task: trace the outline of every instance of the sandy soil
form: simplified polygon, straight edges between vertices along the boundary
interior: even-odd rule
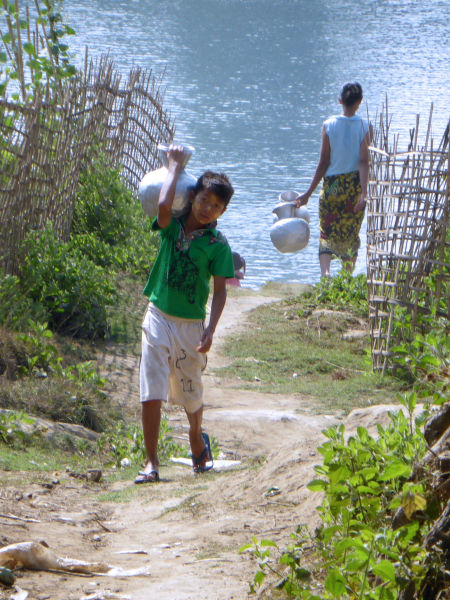
[[[112,483],[85,481],[60,472],[44,480],[29,473],[0,488],[0,546],[16,542],[44,540],[56,555],[128,569],[148,569],[149,574],[129,577],[89,576],[43,571],[19,570],[15,583],[34,600],[69,600],[115,598],[174,600],[224,600],[245,599],[256,567],[250,555],[238,555],[238,549],[254,536],[286,543],[299,523],[312,525],[318,520],[315,510],[320,498],[305,488],[314,475],[313,466],[321,461],[316,449],[323,439],[321,430],[342,418],[338,415],[314,415],[307,402],[298,397],[280,396],[236,389],[233,384],[213,375],[210,370],[205,376],[205,409],[204,428],[217,439],[226,459],[238,460],[239,464],[224,470],[218,469],[202,475],[194,475],[187,465],[172,463],[161,467],[161,483],[137,486],[131,480]],[[256,306],[277,299],[243,292],[230,295],[209,359],[211,367],[226,362],[220,352],[220,340],[232,329],[245,326],[245,314]],[[112,391],[139,420],[137,372],[139,361],[132,356],[111,366]],[[169,419],[177,434],[187,439],[186,417],[179,409],[170,409]],[[99,493],[128,492],[125,502],[98,501]],[[0,587],[0,598],[12,598],[15,592]]]

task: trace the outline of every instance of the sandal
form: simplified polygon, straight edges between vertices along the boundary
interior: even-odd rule
[[[139,471],[137,476],[134,482],[135,484],[148,483],[155,483],[160,481],[159,474],[157,470],[153,470],[147,473],[143,471]]]
[[[202,432],[202,436],[205,444],[205,447],[201,453],[199,457],[195,457],[192,453],[191,456],[193,464],[193,469],[194,473],[203,473],[213,468],[213,458],[211,450],[209,437],[207,433]],[[206,463],[210,463],[209,465]]]

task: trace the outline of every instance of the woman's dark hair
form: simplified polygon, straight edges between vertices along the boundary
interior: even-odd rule
[[[344,84],[340,93],[339,99],[347,107],[351,106],[362,99],[363,95],[363,91],[361,85],[357,82],[349,82]]]
[[[227,206],[234,192],[234,190],[228,177],[223,173],[216,173],[211,171],[207,171],[201,175],[193,189],[194,193],[194,197],[201,191],[204,189],[212,190],[224,203]]]

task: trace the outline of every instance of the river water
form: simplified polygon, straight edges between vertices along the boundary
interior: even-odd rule
[[[316,283],[321,275],[318,263],[318,188],[309,203],[311,237],[308,246],[297,254],[280,254],[270,242],[271,212],[281,191],[292,189],[304,191],[313,174],[319,154],[321,124],[328,115],[341,112],[336,98],[343,82],[357,79],[365,89],[361,113],[375,120],[387,95],[392,119],[391,130],[400,134],[400,148],[406,147],[409,129],[415,125],[416,113],[421,115],[421,130],[425,131],[430,107],[433,102],[433,136],[440,141],[449,116],[450,76],[450,1],[439,0],[255,0],[65,0],[65,17],[78,34],[67,41],[81,63],[87,44],[92,58],[108,51],[120,71],[126,74],[133,65],[152,70],[156,77],[164,75],[165,107],[173,116],[176,127],[176,141],[193,145],[196,150],[186,170],[197,176],[207,168],[227,172],[236,190],[227,212],[220,218],[220,227],[234,249],[243,255],[248,265],[244,285],[256,289],[269,280]],[[355,273],[365,272],[365,224]],[[334,273],[340,267],[335,260]]]

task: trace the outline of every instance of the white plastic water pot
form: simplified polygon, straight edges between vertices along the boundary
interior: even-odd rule
[[[309,212],[306,207],[307,206],[303,206],[299,207],[294,208],[294,215],[295,217],[303,219],[309,223],[310,223],[310,216]]]
[[[276,249],[282,253],[294,253],[299,251],[306,247],[309,241],[310,235],[310,230],[308,222],[303,219],[297,218],[287,218],[276,221],[270,228],[270,234],[271,240]]]
[[[148,173],[144,176],[139,185],[138,192],[139,197],[143,210],[150,217],[157,217],[159,195],[168,172],[167,165],[167,153],[169,146],[164,144],[158,145],[159,154],[164,166]],[[184,212],[189,202],[190,192],[197,182],[197,178],[185,171],[185,167],[195,149],[191,146],[184,146],[186,157],[178,177],[174,200],[172,208],[172,214],[177,217]]]
[[[301,218],[310,223],[310,216],[306,206],[297,207],[295,202],[284,202],[276,205],[272,212],[276,215],[276,219],[297,218]]]
[[[295,203],[291,202],[282,202],[277,204],[272,211],[276,216],[278,220],[283,219],[290,218],[294,216],[294,211],[296,207]]]
[[[280,193],[278,199],[279,203],[292,202],[290,203],[295,202],[300,195],[298,191],[292,190],[287,190]]]

